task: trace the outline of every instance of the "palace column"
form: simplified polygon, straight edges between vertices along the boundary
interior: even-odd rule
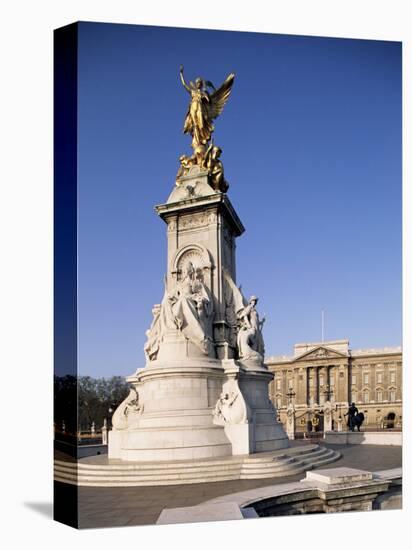
[[[320,367],[319,366],[315,366],[317,367],[314,367],[314,394],[315,404],[317,404],[318,405],[320,400],[319,397],[319,371]]]
[[[309,406],[310,404],[310,367],[308,366],[306,367],[305,368],[305,374],[306,378],[305,378],[306,398],[306,405]]]
[[[330,401],[330,396],[328,396],[327,390],[330,384],[329,383],[329,365],[325,365],[321,367],[321,372],[323,379],[322,389],[321,387],[320,389],[321,395],[320,400],[324,403],[329,399]]]
[[[318,379],[319,383],[318,388],[319,401],[319,405],[323,405],[325,401],[325,395],[324,393],[326,381],[326,375],[325,368],[323,365],[322,367],[318,367]]]
[[[345,373],[344,378],[344,398],[347,403],[349,403],[350,397],[350,381],[349,364],[345,364],[345,368],[344,373]]]
[[[299,385],[299,372],[298,368],[293,368],[293,392],[295,393],[294,404],[298,403],[297,402],[298,393]]]
[[[349,386],[348,365],[340,364],[337,367],[338,376],[337,385],[337,397],[339,402],[346,405],[349,399]]]
[[[288,393],[288,387],[287,370],[283,369],[285,370],[282,370],[282,406],[283,408],[286,404],[287,406],[287,398],[286,394]]]
[[[330,382],[331,378],[330,375],[331,365],[327,365],[326,368],[326,384],[329,392],[327,398],[328,396],[329,401],[332,401],[332,398],[331,391],[333,391],[333,389],[331,386]]]
[[[308,372],[306,366],[303,370],[303,391],[301,403],[307,406],[308,402]]]

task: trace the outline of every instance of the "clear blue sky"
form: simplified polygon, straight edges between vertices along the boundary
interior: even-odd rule
[[[354,40],[84,23],[79,30],[79,373],[95,376],[128,375],[144,365],[143,346],[153,304],[161,301],[166,263],[166,226],[154,212],[153,205],[165,202],[174,184],[179,155],[190,152],[190,138],[181,134],[188,98],[179,81],[179,66],[183,63],[187,80],[200,75],[218,86],[231,71],[237,74],[232,94],[222,116],[216,121],[215,142],[222,147],[226,176],[230,184],[229,196],[247,231],[237,242],[237,277],[246,295],[258,294],[261,313],[266,313],[265,338],[267,355],[290,353],[295,342],[321,340],[321,308],[325,309],[325,339],[349,338],[352,348],[401,344],[401,43]]]

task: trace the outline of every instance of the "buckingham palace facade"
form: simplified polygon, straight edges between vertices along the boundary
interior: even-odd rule
[[[267,357],[265,361],[274,378],[270,385],[270,397],[278,411],[281,421],[285,423],[287,407],[292,403],[295,407],[298,431],[300,417],[302,430],[308,417],[322,416],[322,407],[328,399],[333,406],[333,423],[336,428],[339,417],[343,419],[349,403],[354,402],[358,408],[365,416],[364,427],[368,429],[385,428],[402,428],[402,351],[400,347],[394,348],[368,349],[350,350],[349,340],[336,340],[327,342],[295,344],[293,356]]]

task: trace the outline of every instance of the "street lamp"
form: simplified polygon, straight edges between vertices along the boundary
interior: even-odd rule
[[[288,405],[293,404],[293,400],[296,394],[293,390],[293,388],[289,388],[289,392],[286,395],[288,399]]]
[[[330,401],[331,397],[333,394],[333,389],[332,391],[329,384],[327,384],[323,387],[325,388],[323,392],[325,396],[325,400],[328,401]]]
[[[311,424],[311,432],[316,432],[320,422],[319,418],[316,413],[317,412],[313,412],[313,413],[310,420]]]

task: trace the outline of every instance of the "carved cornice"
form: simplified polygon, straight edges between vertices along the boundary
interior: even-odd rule
[[[177,202],[162,204],[155,206],[155,210],[160,217],[167,223],[171,216],[179,214],[179,217],[186,214],[198,212],[203,212],[208,209],[209,211],[215,206],[232,228],[235,237],[239,236],[246,230],[226,194],[219,193],[206,196],[197,196],[181,200]]]

